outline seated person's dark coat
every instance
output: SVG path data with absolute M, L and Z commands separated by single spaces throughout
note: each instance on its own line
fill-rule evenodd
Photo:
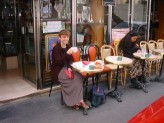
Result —
M 134 58 L 133 54 L 135 51 L 136 53 L 138 49 L 139 51 L 139 47 L 136 46 L 136 43 L 128 42 L 130 43 L 123 44 L 123 50 L 122 48 L 123 54 L 124 56 L 130 58 Z
M 58 43 L 58 44 L 54 46 L 52 53 L 52 62 L 51 75 L 54 82 L 57 82 L 58 80 L 58 76 L 60 71 L 66 63 L 66 65 L 68 65 L 66 66 L 71 68 L 70 64 L 72 63 L 72 56 L 67 54 L 65 50 L 62 48 L 60 43 Z M 66 48 L 67 49 L 68 49 L 71 47 L 67 45 Z

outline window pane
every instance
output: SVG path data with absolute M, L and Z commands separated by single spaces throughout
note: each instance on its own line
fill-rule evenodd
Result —
M 138 1 L 134 1 L 134 11 L 132 21 L 133 19 L 132 24 L 133 26 L 132 27 L 136 26 L 134 25 L 138 25 L 137 28 L 135 28 L 135 31 L 139 33 L 142 37 L 142 40 L 145 40 L 146 38 L 147 23 L 147 15 L 146 17 L 147 13 L 147 0 L 142 0 Z

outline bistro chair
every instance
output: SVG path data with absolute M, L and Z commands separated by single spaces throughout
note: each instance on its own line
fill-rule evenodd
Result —
M 122 56 L 122 52 L 119 50 L 119 46 L 120 40 L 118 39 L 116 40 L 114 40 L 113 44 L 115 51 L 116 55 L 118 56 Z
M 149 40 L 151 41 L 148 41 L 148 48 L 149 52 L 151 50 L 157 49 L 157 42 L 153 40 Z
M 157 75 L 159 71 L 159 67 L 160 61 L 162 58 L 162 56 L 161 55 L 157 55 L 157 59 L 151 60 L 147 60 L 149 61 L 148 64 L 149 72 L 149 76 L 151 76 L 152 72 L 152 68 L 154 65 L 156 75 Z M 155 49 L 157 49 L 158 45 L 156 41 L 152 40 L 151 40 L 149 41 L 148 42 L 148 49 L 150 54 L 152 54 L 152 51 Z
M 148 49 L 148 43 L 145 41 L 141 41 L 139 45 L 140 49 L 144 49 L 146 52 Z
M 73 62 L 77 62 L 80 61 L 81 57 L 80 49 L 78 48 L 77 52 L 73 52 L 72 55 Z
M 104 62 L 105 63 L 106 63 L 105 58 L 105 57 L 110 56 L 115 56 L 116 55 L 115 50 L 112 46 L 108 45 L 103 45 L 101 48 L 101 58 Z M 107 77 L 109 77 L 109 83 L 110 81 L 109 86 L 110 90 L 112 87 L 113 76 L 115 73 L 117 69 L 117 65 L 111 64 L 112 63 L 108 63 L 106 64 L 105 65 L 105 66 L 110 68 L 110 71 L 107 71 L 111 74 Z M 122 85 L 124 85 L 123 78 L 123 74 L 122 73 L 123 71 L 122 70 L 123 66 L 120 66 L 121 74 L 121 80 L 120 80 Z
M 73 62 L 79 62 L 81 59 L 81 53 L 79 47 L 76 53 L 75 51 L 72 55 Z M 94 85 L 94 73 L 88 73 L 88 74 L 84 72 L 80 72 L 80 73 L 83 77 L 85 79 L 87 77 L 85 76 L 92 77 L 92 81 Z M 84 81 L 85 81 L 86 80 L 84 80 Z
M 92 79 L 92 84 L 94 84 L 94 77 L 95 73 L 89 73 L 83 72 L 79 72 L 83 78 L 83 85 L 85 88 L 85 94 L 84 99 L 86 102 L 88 90 L 87 87 L 88 89 L 88 78 L 91 77 Z M 81 56 L 80 49 L 78 48 L 77 52 L 72 53 L 72 56 L 73 62 L 79 62 L 81 60 Z
M 100 50 L 98 46 L 96 45 L 88 45 L 86 48 L 86 52 L 88 56 L 88 61 L 94 61 L 98 59 L 99 61 Z M 109 87 L 108 80 L 109 82 L 108 77 L 108 73 L 110 69 L 109 67 L 105 66 L 104 67 L 104 68 L 102 72 L 101 73 L 101 74 L 106 73 L 107 83 L 108 91 L 109 89 Z M 96 84 L 98 84 L 98 78 L 99 78 L 97 73 L 95 79 L 96 77 Z
M 50 69 L 52 68 L 52 51 L 51 49 L 48 53 L 48 58 Z M 51 83 L 51 85 L 49 93 L 49 97 L 50 97 L 52 89 L 53 86 L 55 82 L 52 80 Z M 62 91 L 60 92 L 61 94 L 61 105 L 64 105 L 64 103 Z M 61 89 L 62 89 L 62 88 L 61 87 Z
M 100 51 L 98 46 L 93 44 L 92 45 L 88 45 L 85 49 L 85 53 L 86 53 L 88 57 L 88 61 L 96 61 L 94 60 L 99 59 L 99 55 Z
M 157 48 L 160 49 L 164 49 L 164 39 L 158 39 L 157 42 Z
M 162 58 L 162 57 L 159 53 L 157 56 L 157 59 L 153 60 L 150 61 L 149 59 L 149 77 L 151 75 L 152 71 L 152 66 L 154 66 L 156 75 L 160 72 L 159 71 L 160 62 Z M 156 41 L 152 40 L 151 39 L 148 43 L 148 48 L 150 54 L 151 51 L 151 54 L 153 50 L 158 48 L 158 43 Z
M 149 51 L 149 45 L 147 41 L 141 41 L 139 45 L 139 46 L 141 50 L 141 52 L 145 52 Z M 147 65 L 148 69 L 149 76 L 151 75 L 151 71 L 150 73 L 152 65 L 152 61 L 148 60 L 146 60 Z

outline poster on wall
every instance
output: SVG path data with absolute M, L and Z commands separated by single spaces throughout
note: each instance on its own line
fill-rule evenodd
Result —
M 113 42 L 117 40 L 118 41 L 119 41 L 130 31 L 129 28 L 124 28 L 122 29 L 112 29 L 112 40 L 111 44 L 113 44 Z
M 43 22 L 42 25 L 43 29 L 43 33 L 50 33 L 55 32 L 59 32 L 63 29 L 65 29 L 65 27 L 64 23 L 63 23 L 60 21 L 46 21 L 48 22 Z
M 50 70 L 49 57 L 50 59 L 50 62 L 52 60 L 51 57 L 50 57 L 49 56 L 49 51 L 51 56 L 51 52 L 50 52 L 57 43 L 59 43 L 58 34 L 48 34 L 46 35 L 45 36 L 45 53 L 46 67 L 46 71 L 50 71 Z

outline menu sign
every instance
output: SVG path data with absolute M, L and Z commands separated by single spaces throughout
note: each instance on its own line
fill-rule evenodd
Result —
M 43 22 L 42 26 L 43 24 L 43 33 L 50 33 L 55 32 L 59 32 L 66 27 L 64 25 L 61 21 L 46 21 L 48 22 Z
M 130 31 L 129 28 L 125 28 L 121 29 L 112 29 L 112 42 L 110 43 L 113 43 L 113 41 L 118 40 L 120 40 Z

